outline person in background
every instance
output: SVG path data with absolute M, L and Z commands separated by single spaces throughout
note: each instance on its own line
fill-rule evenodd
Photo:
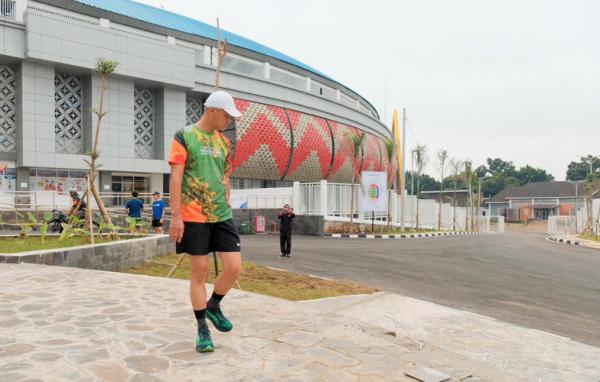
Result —
M 152 227 L 154 227 L 155 233 L 159 234 L 163 234 L 164 213 L 166 205 L 164 201 L 161 197 L 161 194 L 157 191 L 153 193 L 152 214 Z
M 290 258 L 291 254 L 291 247 L 292 225 L 292 221 L 295 217 L 294 211 L 289 204 L 285 204 L 278 216 L 280 220 L 280 247 L 281 253 L 280 258 Z
M 69 191 L 72 203 L 71 204 L 71 208 L 68 215 L 69 217 L 75 214 L 75 210 L 81 199 L 81 204 L 76 214 L 80 219 L 84 219 L 85 217 L 85 213 L 87 206 L 86 202 L 79 197 L 78 190 L 75 188 L 71 188 Z
M 137 220 L 141 220 L 141 212 L 143 209 L 143 202 L 139 199 L 138 198 L 139 193 L 136 191 L 132 191 L 132 199 L 131 199 L 125 204 L 126 211 L 129 217 L 134 218 Z

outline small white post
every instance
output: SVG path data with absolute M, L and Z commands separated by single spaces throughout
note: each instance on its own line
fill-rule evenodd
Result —
M 295 211 L 298 211 L 298 214 L 302 214 L 303 210 L 303 207 L 301 206 L 300 195 L 300 182 L 296 181 L 294 182 L 293 183 L 293 187 L 291 204 Z
M 311 79 L 310 77 L 306 77 L 306 91 L 310 92 L 311 90 Z
M 327 198 L 328 200 L 328 187 L 327 180 L 321 180 L 320 183 L 320 215 L 326 217 L 328 213 Z
M 400 218 L 401 223 L 403 220 L 399 215 L 398 196 L 395 191 L 396 190 L 389 190 L 387 191 L 392 193 L 391 200 L 391 217 L 393 226 L 395 226 Z
M 269 62 L 265 62 L 264 65 L 264 78 L 268 80 L 270 79 L 271 65 Z

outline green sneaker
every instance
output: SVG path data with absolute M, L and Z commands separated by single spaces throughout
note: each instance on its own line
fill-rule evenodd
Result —
M 233 328 L 231 321 L 226 318 L 219 307 L 215 309 L 206 309 L 206 316 L 214 325 L 219 331 L 224 332 L 230 332 Z
M 199 328 L 198 332 L 198 336 L 196 342 L 196 350 L 201 353 L 206 352 L 212 352 L 214 349 L 214 347 L 208 326 L 204 326 Z

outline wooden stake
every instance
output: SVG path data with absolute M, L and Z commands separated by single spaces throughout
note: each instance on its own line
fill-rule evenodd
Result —
M 94 244 L 94 235 L 93 228 L 92 215 L 91 194 L 90 192 L 87 192 L 87 215 L 90 233 L 91 244 Z M 87 182 L 87 189 L 89 190 L 91 187 L 90 177 L 89 174 L 86 176 Z
M 173 266 L 167 275 L 167 278 L 173 277 L 172 276 L 178 267 L 183 261 L 186 255 L 185 253 L 184 253 L 180 255 L 177 261 Z
M 217 62 L 216 71 L 215 84 L 214 89 L 218 91 L 219 85 L 220 76 L 222 61 L 226 54 L 227 46 L 227 39 L 223 43 L 221 40 L 221 36 L 219 18 L 217 18 Z

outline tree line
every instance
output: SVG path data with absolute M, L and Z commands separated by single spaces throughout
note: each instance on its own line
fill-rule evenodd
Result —
M 436 153 L 434 160 L 440 177 L 436 178 L 427 174 L 422 171 L 429 159 L 425 146 L 418 146 L 413 151 L 414 170 L 405 172 L 405 182 L 408 193 L 418 194 L 422 191 L 433 191 L 458 189 L 463 190 L 469 189 L 468 175 L 465 171 L 464 164 L 467 163 L 472 167 L 470 162 L 448 157 L 446 150 L 441 150 Z M 486 196 L 493 196 L 505 188 L 519 186 L 534 182 L 552 181 L 556 179 L 545 170 L 527 165 L 521 167 L 517 169 L 512 161 L 506 161 L 500 158 L 487 158 L 486 163 L 478 166 L 472 170 L 471 183 L 471 189 L 477 189 L 479 180 L 481 180 L 481 193 Z M 600 177 L 600 156 L 587 155 L 578 161 L 573 161 L 569 163 L 566 174 L 566 181 L 577 181 L 586 180 L 590 172 Z M 421 168 L 417 167 L 421 161 Z

